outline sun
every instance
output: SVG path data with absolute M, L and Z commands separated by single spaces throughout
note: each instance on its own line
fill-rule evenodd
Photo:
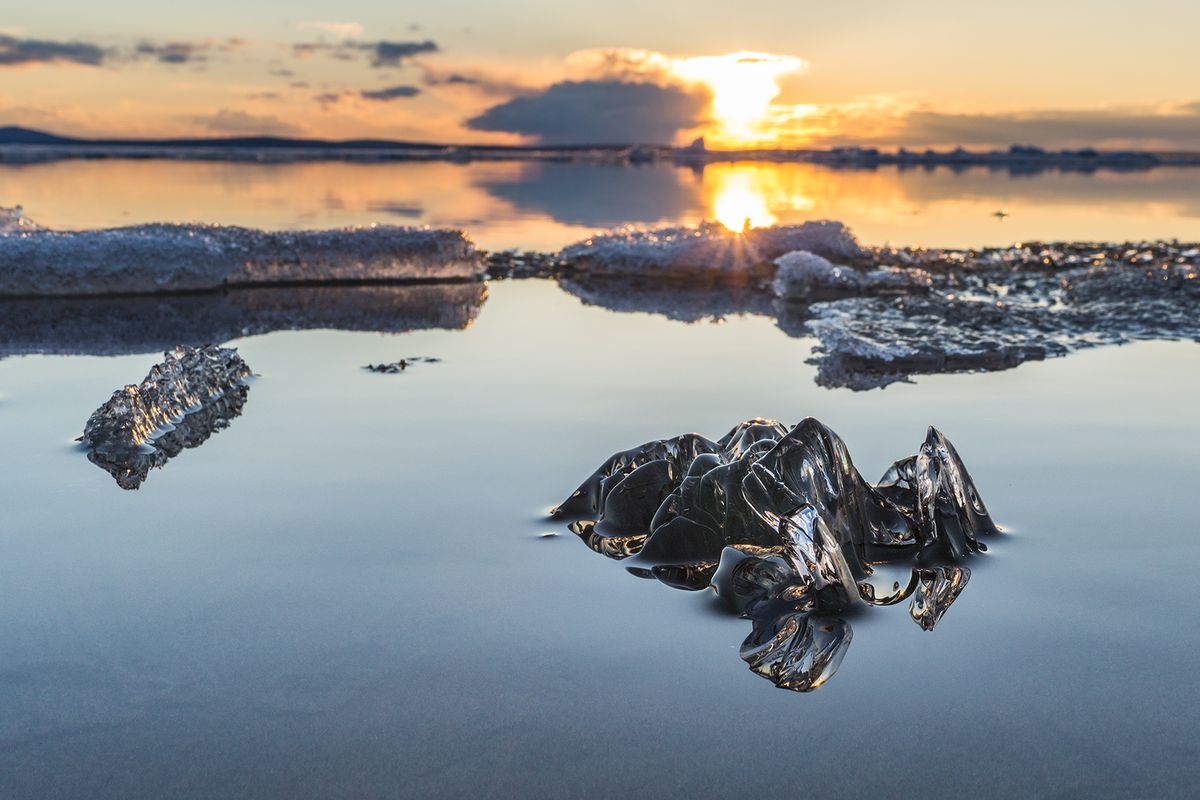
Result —
M 779 78 L 804 69 L 807 63 L 796 57 L 749 51 L 741 51 L 719 56 L 706 56 L 678 59 L 673 66 L 674 72 L 683 80 L 703 84 L 712 92 L 712 112 L 718 127 L 707 134 L 714 143 L 724 146 L 742 146 L 770 140 L 772 136 L 766 125 L 770 118 L 771 103 L 780 93 Z

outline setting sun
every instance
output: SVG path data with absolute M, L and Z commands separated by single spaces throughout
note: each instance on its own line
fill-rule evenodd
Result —
M 785 75 L 800 71 L 807 66 L 803 60 L 795 57 L 748 51 L 742 51 L 719 56 L 706 56 L 681 59 L 674 64 L 675 72 L 683 79 L 700 83 L 712 90 L 712 112 L 717 126 L 708 136 L 716 144 L 730 146 L 754 144 L 770 137 L 762 128 L 769 119 L 771 102 L 780 94 L 779 79 Z

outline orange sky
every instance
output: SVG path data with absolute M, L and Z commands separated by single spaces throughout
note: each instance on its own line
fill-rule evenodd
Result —
M 842 144 L 1002 146 L 1019 141 L 1054 147 L 1092 145 L 1200 149 L 1200 92 L 1192 79 L 1200 60 L 1188 34 L 1200 20 L 1196 4 L 1151 0 L 1131 8 L 1111 2 L 1038 4 L 1016 0 L 1002 8 L 980 9 L 932 0 L 902 4 L 862 0 L 828 8 L 765 1 L 753 13 L 702 0 L 683 6 L 624 2 L 574 4 L 570 12 L 541 0 L 517 0 L 503 7 L 452 0 L 398 20 L 395 7 L 362 0 L 254 4 L 214 0 L 201 8 L 168 8 L 142 0 L 93 5 L 71 0 L 7 12 L 0 26 L 0 124 L 18 124 L 72 134 L 138 136 L 281 134 L 338 138 L 375 137 L 445 142 L 520 143 L 586 141 L 588 136 L 683 143 L 703 134 L 711 146 L 793 146 Z

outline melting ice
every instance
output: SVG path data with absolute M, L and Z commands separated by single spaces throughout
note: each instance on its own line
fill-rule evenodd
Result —
M 571 529 L 593 550 L 614 559 L 628 560 L 630 573 L 688 590 L 714 589 L 729 610 L 753 622 L 740 654 L 753 670 L 783 688 L 804 692 L 817 688 L 834 674 L 852 639 L 850 623 L 838 615 L 855 605 L 889 606 L 910 599 L 909 616 L 924 630 L 933 630 L 968 582 L 971 572 L 960 562 L 987 549 L 983 540 L 999 532 L 955 449 L 942 433 L 932 427 L 916 454 L 897 461 L 875 485 L 864 480 L 854 465 L 844 442 L 830 429 L 810 417 L 790 429 L 774 420 L 752 419 L 738 425 L 716 442 L 694 433 L 651 442 L 612 455 L 551 514 L 572 520 Z M 907 584 L 880 582 L 881 572 L 894 572 L 897 564 L 911 569 Z

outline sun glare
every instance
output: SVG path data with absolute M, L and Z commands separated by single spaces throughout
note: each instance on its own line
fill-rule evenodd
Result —
M 750 174 L 743 173 L 734 173 L 717 188 L 712 201 L 712 217 L 730 230 L 739 231 L 752 227 L 760 227 L 775 224 L 776 218 L 768 207 L 765 194 L 753 185 Z
M 713 94 L 712 109 L 718 127 L 707 135 L 717 144 L 727 146 L 740 146 L 758 143 L 771 138 L 770 132 L 764 129 L 764 123 L 768 122 L 771 103 L 780 93 L 779 78 L 801 70 L 807 65 L 801 58 L 765 53 L 742 51 L 719 56 L 706 56 L 681 59 L 674 63 L 674 71 L 683 79 L 704 84 Z

